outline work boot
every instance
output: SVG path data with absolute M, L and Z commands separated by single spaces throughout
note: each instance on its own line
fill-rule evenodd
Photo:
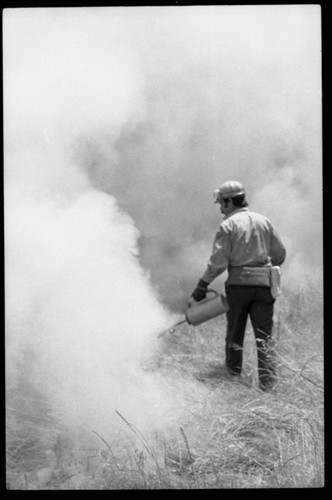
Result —
M 232 382 L 239 383 L 246 386 L 250 387 L 252 384 L 252 380 L 250 377 L 242 375 L 241 373 L 235 372 L 232 370 L 226 367 L 225 371 L 225 375 L 226 379 Z
M 241 377 L 241 372 L 237 372 L 227 367 L 225 367 L 225 372 L 226 378 L 231 379 L 229 380 L 234 380 Z

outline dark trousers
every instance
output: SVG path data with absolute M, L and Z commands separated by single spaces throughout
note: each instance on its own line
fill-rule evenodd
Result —
M 271 295 L 269 287 L 228 285 L 226 288 L 227 299 L 230 307 L 227 316 L 226 355 L 226 365 L 229 371 L 233 374 L 240 374 L 242 369 L 243 351 L 244 336 L 248 317 L 249 315 L 254 332 L 256 341 L 258 363 L 258 370 L 259 384 L 262 390 L 272 387 L 275 382 L 275 367 L 271 345 L 273 322 L 273 312 L 275 299 Z

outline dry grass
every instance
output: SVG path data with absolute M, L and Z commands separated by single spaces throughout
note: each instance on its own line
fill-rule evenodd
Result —
M 54 415 L 40 396 L 22 390 L 7 399 L 7 488 L 12 489 L 76 489 L 80 490 L 117 489 L 216 489 L 271 488 L 320 488 L 324 486 L 324 405 L 322 292 L 311 284 L 309 288 L 290 293 L 285 292 L 278 302 L 275 325 L 275 348 L 279 379 L 276 393 L 263 393 L 258 389 L 255 348 L 252 331 L 248 325 L 244 350 L 244 383 L 229 382 L 223 374 L 225 318 L 221 317 L 200 326 L 181 325 L 173 335 L 167 334 L 162 337 L 160 352 L 147 369 L 165 376 L 166 383 L 175 391 L 182 394 L 183 418 L 173 425 L 173 432 L 144 434 L 132 425 L 125 416 L 118 412 L 119 430 L 110 443 L 101 435 L 85 429 L 77 430 L 76 434 L 62 426 L 59 416 Z

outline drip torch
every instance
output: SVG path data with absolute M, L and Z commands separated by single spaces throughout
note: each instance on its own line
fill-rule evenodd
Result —
M 227 312 L 229 309 L 229 305 L 225 296 L 219 293 L 212 289 L 208 289 L 206 293 L 211 293 L 215 296 L 211 298 L 207 297 L 201 301 L 197 302 L 193 299 L 189 302 L 187 310 L 184 318 L 175 324 L 166 331 L 167 332 L 173 334 L 177 326 L 186 322 L 191 325 L 196 326 L 205 322 L 217 316 Z M 164 331 L 159 336 L 166 332 L 165 331 Z

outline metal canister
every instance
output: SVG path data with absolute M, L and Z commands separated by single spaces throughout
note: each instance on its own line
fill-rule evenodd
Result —
M 189 324 L 194 325 L 198 325 L 203 323 L 217 316 L 227 312 L 229 309 L 229 305 L 225 295 L 219 294 L 214 290 L 210 289 L 206 293 L 213 293 L 215 297 L 211 298 L 206 298 L 199 302 L 194 301 L 194 300 L 190 302 L 186 313 L 186 320 Z

